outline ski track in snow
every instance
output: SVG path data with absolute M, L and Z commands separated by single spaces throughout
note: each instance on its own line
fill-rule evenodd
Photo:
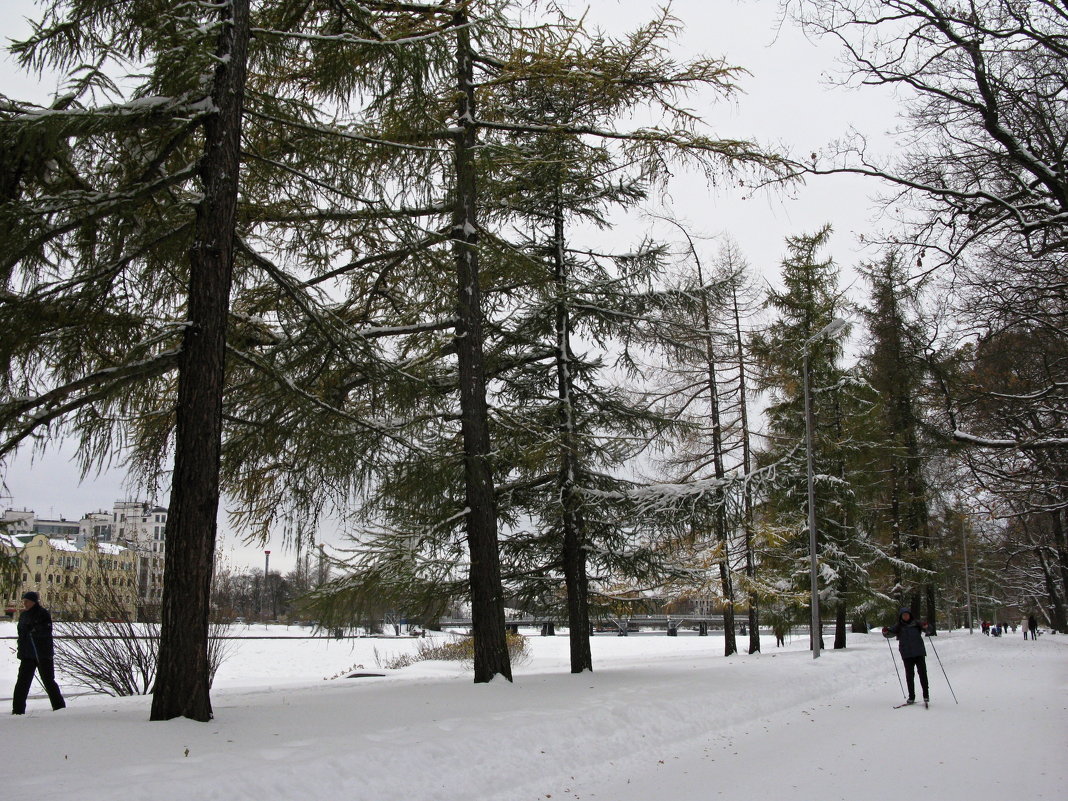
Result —
M 350 801 L 601 799 L 612 801 L 708 801 L 731 799 L 887 801 L 915 795 L 941 801 L 1064 799 L 1068 784 L 1064 756 L 1068 738 L 1068 638 L 1047 635 L 1037 642 L 953 632 L 934 641 L 961 704 L 955 705 L 937 660 L 927 648 L 933 707 L 891 708 L 902 699 L 886 643 L 880 635 L 850 635 L 850 648 L 812 659 L 802 638 L 759 655 L 722 658 L 722 638 L 647 634 L 623 638 L 601 635 L 593 639 L 595 673 L 567 673 L 567 637 L 530 637 L 534 659 L 516 669 L 516 682 L 474 686 L 462 667 L 429 662 L 399 671 L 378 671 L 371 648 L 389 654 L 415 647 L 412 640 L 277 640 L 243 642 L 220 671 L 213 697 L 215 720 L 205 724 L 182 720 L 148 723 L 148 698 L 71 697 L 69 709 L 52 714 L 44 698 L 32 698 L 26 717 L 0 717 L 8 757 L 3 784 L 5 798 L 123 800 L 344 798 Z M 357 663 L 388 677 L 322 681 Z M 0 648 L 4 679 L 13 684 L 17 664 L 7 648 Z M 14 625 L 0 623 L 0 635 L 13 634 Z

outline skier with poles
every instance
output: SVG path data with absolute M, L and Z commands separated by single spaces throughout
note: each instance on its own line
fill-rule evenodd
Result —
M 17 628 L 17 658 L 21 661 L 13 696 L 13 715 L 25 714 L 26 702 L 34 672 L 38 672 L 54 711 L 65 707 L 65 702 L 54 677 L 52 623 L 51 615 L 39 602 L 39 594 L 31 590 L 23 595 L 24 611 L 20 613 Z
M 915 673 L 919 673 L 922 695 L 925 706 L 929 703 L 929 687 L 925 661 L 926 651 L 923 640 L 923 633 L 930 633 L 927 624 L 915 621 L 909 608 L 901 608 L 898 620 L 893 626 L 884 626 L 882 630 L 883 636 L 888 638 L 896 637 L 899 643 L 899 649 L 905 668 L 908 696 L 904 705 L 915 703 Z

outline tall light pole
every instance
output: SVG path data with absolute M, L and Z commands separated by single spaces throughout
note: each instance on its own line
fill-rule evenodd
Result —
M 271 551 L 269 550 L 265 550 L 264 593 L 264 617 L 266 618 L 268 614 L 270 603 L 270 594 L 268 582 L 269 572 L 269 559 Z
M 967 614 L 969 633 L 974 635 L 974 622 L 972 614 L 968 559 L 967 546 L 967 536 L 968 528 L 967 524 L 962 521 L 961 529 L 962 531 L 962 540 L 964 563 L 964 572 Z
M 813 426 L 810 393 L 809 363 L 810 347 L 815 341 L 837 334 L 848 322 L 841 318 L 835 318 L 822 329 L 805 341 L 803 348 L 803 382 L 807 473 L 807 504 L 810 559 L 811 619 L 810 627 L 811 645 L 814 660 L 820 656 L 820 646 L 821 638 L 818 587 L 818 569 L 814 496 L 813 437 Z

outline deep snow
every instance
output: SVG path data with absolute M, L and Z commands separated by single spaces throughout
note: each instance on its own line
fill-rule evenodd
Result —
M 929 652 L 933 707 L 891 708 L 902 699 L 888 646 L 880 635 L 851 635 L 850 648 L 813 660 L 802 637 L 779 649 L 765 636 L 763 655 L 722 657 L 722 639 L 645 633 L 624 638 L 598 634 L 593 643 L 595 672 L 576 676 L 567 673 L 567 637 L 529 637 L 534 658 L 516 669 L 516 682 L 476 686 L 456 664 L 424 663 L 395 672 L 378 669 L 372 648 L 387 656 L 414 647 L 414 640 L 250 640 L 241 642 L 221 670 L 212 696 L 216 719 L 206 725 L 183 720 L 147 723 L 149 699 L 71 695 L 67 709 L 53 714 L 43 696 L 31 698 L 26 717 L 0 716 L 5 745 L 4 799 L 134 799 L 346 799 L 352 801 L 607 799 L 611 801 L 691 801 L 715 799 L 898 801 L 904 798 L 973 801 L 1061 799 L 1068 793 L 1068 638 L 1048 635 L 1029 643 L 1018 635 L 995 639 L 965 632 L 944 633 L 934 641 L 961 704 L 955 705 L 938 663 Z M 10 648 L 0 646 L 1 698 L 9 698 L 17 666 Z M 385 678 L 329 678 L 358 665 Z M 0 624 L 0 636 L 13 635 L 13 624 Z M 240 628 L 248 634 L 264 634 L 264 627 Z

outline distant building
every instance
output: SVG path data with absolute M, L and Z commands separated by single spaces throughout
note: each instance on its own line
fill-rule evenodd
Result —
M 131 549 L 109 543 L 88 542 L 84 547 L 79 547 L 74 539 L 54 539 L 43 532 L 17 535 L 7 534 L 0 536 L 0 547 L 9 554 L 16 554 L 22 563 L 21 574 L 14 592 L 4 600 L 4 614 L 14 617 L 21 608 L 21 597 L 24 592 L 33 590 L 39 593 L 42 604 L 49 608 L 57 619 L 91 619 L 122 616 L 135 620 L 138 612 L 136 577 L 137 553 Z
M 118 561 L 132 569 L 134 603 L 138 619 L 155 619 L 162 597 L 167 509 L 142 501 L 116 501 L 111 512 L 103 510 L 87 513 L 78 521 L 39 519 L 32 510 L 6 510 L 0 520 L 0 532 L 7 534 L 0 544 L 6 550 L 22 551 L 33 543 L 30 568 L 35 566 L 42 545 L 35 537 L 44 536 L 54 551 L 86 553 L 94 548 L 104 555 L 103 561 L 106 565 L 112 561 L 107 555 L 124 554 Z M 42 599 L 51 594 L 47 577 L 51 574 L 53 583 L 57 574 L 45 571 L 43 583 L 27 580 L 15 599 L 4 599 L 5 611 L 22 607 L 16 600 L 29 588 L 42 593 Z M 96 565 L 102 560 L 85 556 L 75 556 L 69 558 Z M 86 579 L 93 580 L 87 573 L 78 585 L 84 590 Z M 31 569 L 28 573 L 31 580 L 39 572 Z M 73 580 L 77 574 L 69 573 L 61 576 Z M 48 554 L 49 561 L 55 559 L 54 554 Z M 112 548 L 121 549 L 112 554 Z M 124 571 L 123 580 L 129 578 Z
M 88 513 L 79 521 L 80 527 L 78 538 L 79 544 L 84 545 L 86 541 L 107 542 L 115 541 L 114 530 L 114 520 L 113 513 L 102 510 Z
M 7 617 L 12 617 L 16 609 L 21 609 L 21 594 L 26 590 L 21 590 L 21 583 L 16 583 L 0 600 L 1 610 Z M 17 556 L 21 551 L 24 544 L 13 534 L 9 534 L 0 529 L 0 554 L 7 556 Z

